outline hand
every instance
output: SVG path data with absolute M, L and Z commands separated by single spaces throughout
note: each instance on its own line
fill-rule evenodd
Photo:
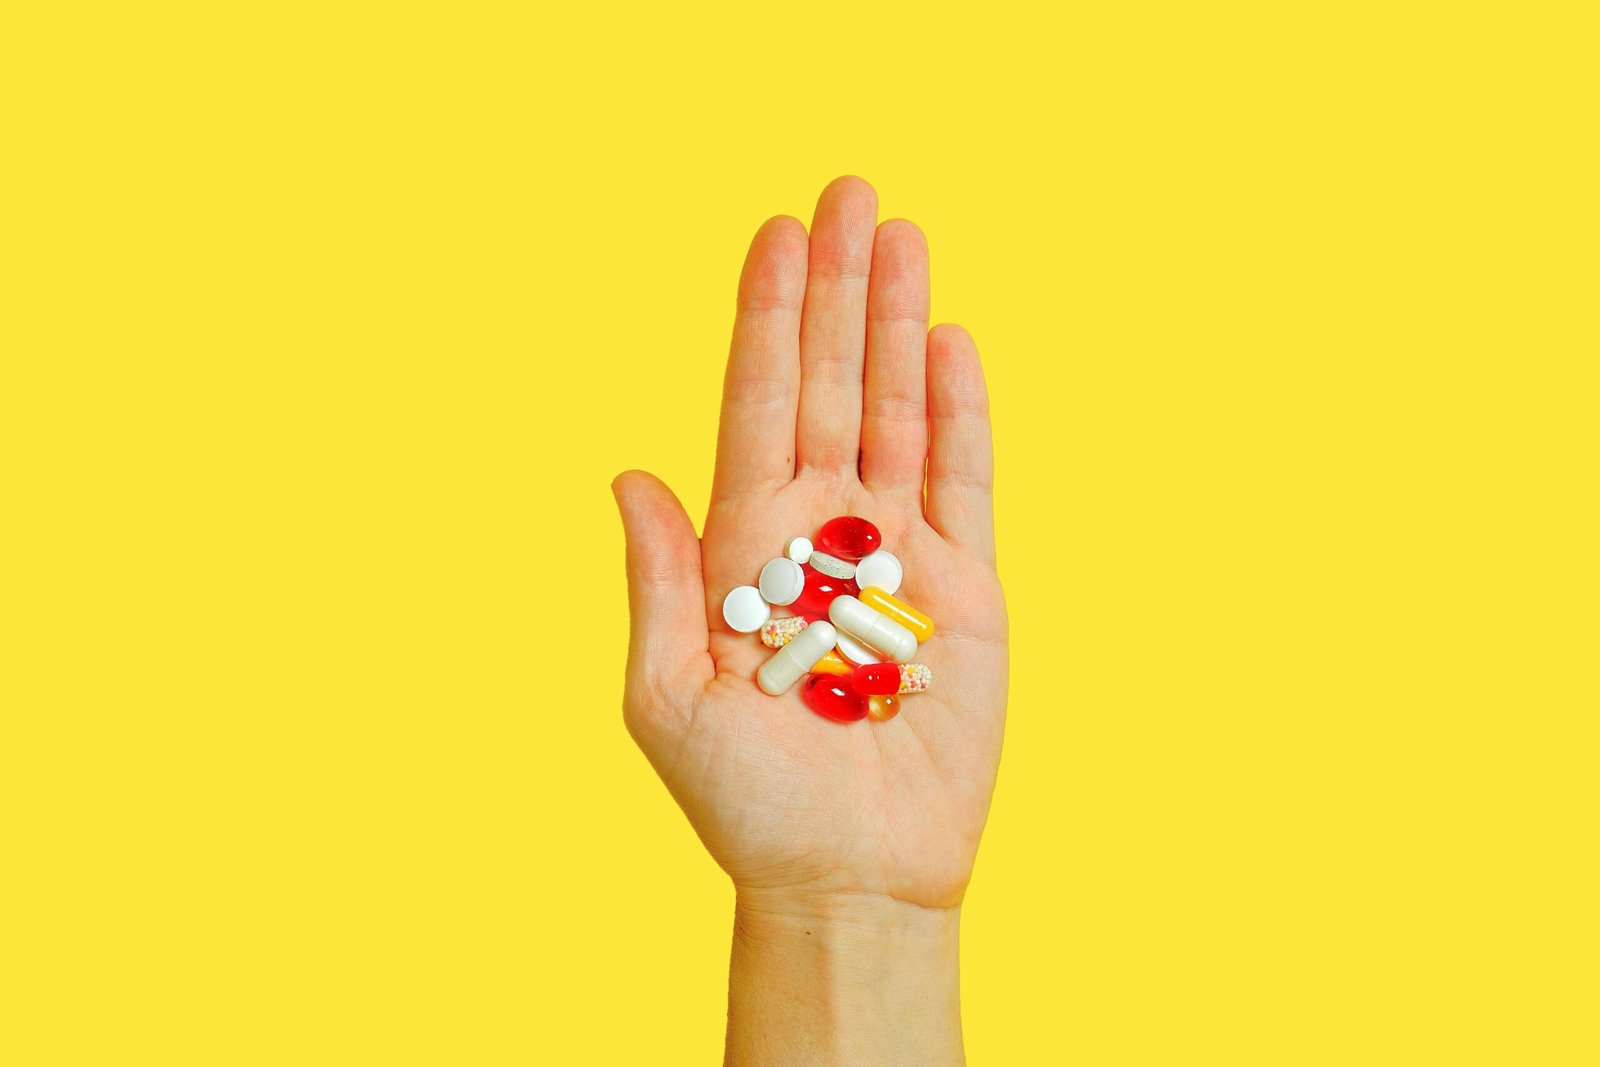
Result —
M 819 198 L 811 234 L 792 216 L 772 217 L 755 234 L 743 270 L 725 382 L 712 499 L 701 542 L 680 503 L 664 484 L 644 472 L 626 472 L 613 483 L 626 530 L 632 626 L 624 707 L 626 725 L 743 898 L 866 894 L 934 909 L 952 908 L 962 900 L 988 810 L 1000 752 L 1007 690 L 1007 619 L 994 559 L 991 450 L 985 385 L 973 340 L 953 323 L 930 330 L 927 242 L 915 224 L 897 218 L 876 226 L 876 192 L 858 177 L 831 182 Z M 722 619 L 721 601 L 799 534 L 812 538 L 823 522 L 841 514 L 871 519 L 906 569 L 900 597 L 932 617 L 937 631 L 917 654 L 933 671 L 932 691 L 903 698 L 899 716 L 887 722 L 834 723 L 805 708 L 797 685 L 778 699 L 761 693 L 753 679 L 770 650 L 754 635 L 733 632 Z

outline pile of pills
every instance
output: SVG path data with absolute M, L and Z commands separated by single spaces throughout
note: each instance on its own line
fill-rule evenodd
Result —
M 770 560 L 762 569 L 756 585 L 737 587 L 726 596 L 722 610 L 727 624 L 738 633 L 760 633 L 762 643 L 776 651 L 757 673 L 758 685 L 771 696 L 782 695 L 805 675 L 800 694 L 807 706 L 823 717 L 844 723 L 869 717 L 884 722 L 899 713 L 901 696 L 927 691 L 932 681 L 930 668 L 912 661 L 920 644 L 934 633 L 931 618 L 895 597 L 904 576 L 901 562 L 883 547 L 877 526 L 857 516 L 841 516 L 824 523 L 815 543 L 803 536 L 790 539 L 783 556 Z M 773 618 L 773 607 L 789 608 L 795 615 Z

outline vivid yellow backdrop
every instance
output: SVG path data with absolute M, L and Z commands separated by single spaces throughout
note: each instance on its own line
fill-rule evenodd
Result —
M 1595 1062 L 1595 362 L 1594 32 L 1574 4 L 1080 5 L 728 7 L 161 3 L 12 6 L 0 31 L 4 569 L 0 765 L 0 1062 L 12 1064 L 705 1064 L 718 1058 L 731 893 L 621 727 L 625 589 L 609 478 L 630 465 L 655 470 L 703 515 L 735 280 L 748 237 L 768 214 L 809 214 L 829 178 L 856 172 L 929 234 L 935 317 L 971 328 L 989 366 L 996 430 L 1001 558 L 1016 634 L 1011 722 L 998 793 L 964 919 L 965 1022 L 978 1064 L 1574 1064 Z

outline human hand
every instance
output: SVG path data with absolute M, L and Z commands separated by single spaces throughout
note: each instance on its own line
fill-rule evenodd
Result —
M 811 233 L 794 217 L 772 217 L 756 233 L 743 270 L 725 382 L 713 493 L 702 541 L 672 491 L 648 473 L 627 472 L 613 483 L 627 534 L 632 626 L 624 708 L 628 728 L 743 898 L 874 896 L 935 909 L 953 908 L 962 899 L 987 814 L 1001 747 L 1008 672 L 1007 618 L 994 558 L 991 449 L 985 386 L 975 346 L 963 328 L 945 323 L 929 331 L 928 255 L 922 232 L 907 220 L 876 221 L 876 193 L 858 177 L 831 182 L 819 199 Z M 934 671 L 931 691 L 904 699 L 896 719 L 840 724 L 816 716 L 800 701 L 798 685 L 777 699 L 758 690 L 754 675 L 771 650 L 724 624 L 720 603 L 796 535 L 808 536 L 837 514 L 871 519 L 906 569 L 900 597 L 932 617 L 937 631 L 917 654 Z

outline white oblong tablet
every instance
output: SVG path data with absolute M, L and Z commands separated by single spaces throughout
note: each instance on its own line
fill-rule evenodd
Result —
M 836 635 L 836 645 L 840 655 L 853 664 L 857 666 L 882 662 L 881 657 L 851 636 L 839 631 Z
M 769 658 L 757 672 L 758 686 L 769 695 L 777 696 L 785 692 L 834 646 L 837 634 L 834 627 L 822 619 L 810 624 Z
M 868 555 L 856 564 L 855 580 L 860 588 L 874 586 L 893 596 L 898 591 L 903 579 L 903 567 L 897 557 L 885 550 L 879 550 Z
M 759 593 L 767 603 L 776 606 L 785 606 L 793 603 L 800 595 L 804 588 L 805 577 L 800 565 L 789 558 L 776 558 L 769 561 L 762 569 L 758 583 Z
M 724 601 L 723 610 L 724 619 L 733 630 L 742 633 L 752 633 L 761 628 L 770 618 L 771 608 L 755 586 L 739 586 L 730 592 Z
M 882 654 L 884 658 L 900 662 L 907 662 L 916 654 L 918 643 L 910 630 L 868 607 L 854 596 L 842 595 L 833 599 L 829 606 L 829 619 L 838 630 Z
M 786 557 L 799 564 L 808 562 L 814 549 L 813 543 L 807 538 L 802 536 L 793 538 L 787 543 L 785 551 Z
M 843 580 L 852 578 L 855 574 L 857 569 L 855 564 L 831 555 L 817 551 L 813 551 L 809 558 L 810 565 L 816 570 L 826 575 Z

